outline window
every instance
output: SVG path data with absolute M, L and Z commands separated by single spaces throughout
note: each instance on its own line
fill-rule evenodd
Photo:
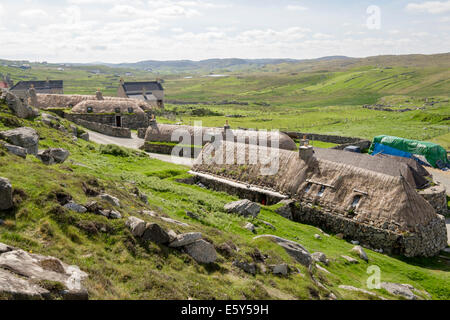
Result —
M 318 196 L 321 197 L 322 197 L 325 191 L 326 187 L 325 186 L 321 186 L 319 193 L 318 191 Z
M 119 108 L 115 108 L 115 113 L 120 113 L 121 111 L 121 109 Z
M 132 107 L 129 107 L 128 109 L 128 113 L 133 113 L 134 111 Z
M 312 184 L 310 183 L 308 183 L 305 189 L 305 193 L 308 193 L 310 190 L 312 186 Z
M 352 208 L 356 208 L 358 205 L 362 197 L 361 195 L 357 195 L 353 198 L 352 207 Z
M 87 108 L 87 113 L 92 113 L 93 111 L 93 107 L 89 106 Z

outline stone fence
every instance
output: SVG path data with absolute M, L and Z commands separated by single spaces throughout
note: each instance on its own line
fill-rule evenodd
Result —
M 131 133 L 130 129 L 126 128 L 116 127 L 104 124 L 94 122 L 90 122 L 85 120 L 79 119 L 78 118 L 70 119 L 67 117 L 69 121 L 71 121 L 90 130 L 114 137 L 127 138 L 131 138 Z
M 314 141 L 318 141 L 330 143 L 338 144 L 338 146 L 331 148 L 334 149 L 343 150 L 349 146 L 357 146 L 364 150 L 369 148 L 371 144 L 371 141 L 358 138 L 341 136 L 320 134 L 308 133 L 303 133 L 299 132 L 289 131 L 290 132 L 285 132 L 290 138 L 295 139 L 302 139 L 305 135 L 307 139 Z

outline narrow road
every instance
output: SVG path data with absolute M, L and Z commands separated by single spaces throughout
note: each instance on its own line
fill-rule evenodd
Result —
M 132 132 L 132 138 L 121 138 L 109 136 L 99 133 L 85 129 L 89 134 L 91 141 L 101 144 L 113 144 L 124 147 L 138 150 L 144 143 L 144 139 L 138 138 L 136 133 Z M 165 162 L 192 167 L 194 160 L 190 158 L 175 157 L 170 155 L 166 155 L 151 153 L 147 153 L 151 158 L 160 160 Z

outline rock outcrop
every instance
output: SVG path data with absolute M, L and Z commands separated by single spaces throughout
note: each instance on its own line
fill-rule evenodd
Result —
M 118 207 L 120 207 L 120 200 L 117 198 L 108 194 L 101 194 L 100 197 L 101 199 L 106 201 L 112 205 Z
M 14 129 L 0 132 L 0 139 L 2 139 L 13 145 L 21 147 L 26 149 L 28 154 L 36 155 L 38 152 L 39 135 L 34 129 L 27 127 L 22 127 Z
M 263 238 L 267 238 L 272 240 L 280 246 L 293 258 L 301 264 L 309 268 L 313 260 L 312 255 L 300 244 L 296 242 L 275 236 L 271 235 L 262 235 L 254 238 L 254 240 Z
M 69 151 L 66 150 L 61 148 L 51 148 L 46 150 L 38 152 L 37 157 L 39 159 L 45 164 L 50 165 L 57 163 L 55 164 L 60 164 L 65 162 L 69 156 L 70 155 Z
M 8 106 L 17 117 L 22 118 L 30 118 L 35 117 L 39 115 L 39 111 L 35 110 L 29 106 L 24 102 L 21 101 L 17 96 L 12 93 L 8 91 L 4 93 L 4 97 L 5 101 Z
M 189 233 L 177 235 L 175 240 L 171 242 L 169 246 L 173 248 L 177 248 L 186 246 L 198 240 L 202 239 L 202 234 L 198 232 L 192 232 L 194 233 Z
M 7 210 L 12 208 L 13 207 L 13 203 L 12 186 L 9 180 L 5 178 L 0 177 L 0 210 Z
M 369 261 L 368 257 L 366 253 L 362 247 L 360 246 L 355 246 L 351 251 L 356 254 L 363 260 L 367 262 Z
M 204 240 L 198 240 L 191 244 L 190 244 L 185 247 L 186 252 L 195 260 L 200 263 L 206 264 L 213 263 L 217 260 L 217 254 L 214 245 Z
M 229 203 L 224 206 L 225 211 L 229 213 L 233 213 L 244 216 L 245 217 L 252 217 L 256 218 L 259 214 L 261 209 L 260 205 L 251 201 L 244 199 L 245 200 L 240 200 L 235 202 Z
M 0 252 L 0 296 L 9 299 L 51 299 L 56 298 L 85 300 L 88 299 L 88 292 L 83 286 L 83 281 L 89 276 L 75 266 L 70 266 L 64 263 L 57 258 L 28 253 L 22 250 L 13 248 L 0 243 L 0 249 L 3 248 Z M 58 286 L 54 285 L 50 288 L 45 285 L 49 283 L 58 283 Z

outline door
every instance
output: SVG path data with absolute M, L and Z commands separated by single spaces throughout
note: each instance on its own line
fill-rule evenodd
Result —
M 122 127 L 122 121 L 121 116 L 116 116 L 116 127 Z

